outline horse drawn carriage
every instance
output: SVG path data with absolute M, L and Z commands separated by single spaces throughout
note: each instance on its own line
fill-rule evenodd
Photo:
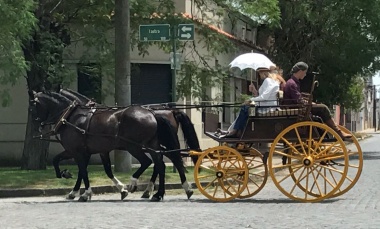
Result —
M 199 145 L 197 141 L 187 155 L 197 159 L 194 164 L 194 180 L 199 191 L 210 200 L 225 202 L 237 198 L 249 198 L 261 191 L 270 176 L 273 182 L 282 193 L 292 199 L 304 202 L 315 202 L 342 195 L 351 189 L 359 179 L 363 165 L 363 155 L 357 139 L 353 136 L 349 145 L 332 129 L 323 123 L 314 120 L 310 113 L 312 98 L 312 93 L 303 93 L 304 103 L 292 108 L 281 105 L 274 107 L 251 106 L 249 117 L 242 135 L 238 138 L 221 138 L 207 127 L 216 125 L 208 121 L 204 122 L 204 134 L 219 143 L 218 146 L 199 151 Z M 80 118 L 73 122 L 68 119 L 75 107 L 70 102 L 58 109 L 53 109 L 53 114 L 46 117 L 54 117 L 58 121 L 50 120 L 54 127 L 53 132 L 55 135 L 64 124 L 70 132 L 60 136 L 67 139 L 67 151 L 73 151 L 71 147 L 75 147 L 75 141 L 79 144 L 78 149 L 87 150 L 92 150 L 96 153 L 100 153 L 107 174 L 113 180 L 108 153 L 113 149 L 108 146 L 117 143 L 121 146 L 128 145 L 140 146 L 154 155 L 161 152 L 168 153 L 164 151 L 157 151 L 144 146 L 149 142 L 143 137 L 139 143 L 135 135 L 136 131 L 132 130 L 133 140 L 129 140 L 128 133 L 124 134 L 119 127 L 109 126 L 109 116 L 106 123 L 99 122 L 93 123 L 87 120 L 103 119 L 96 115 L 95 108 L 86 106 L 76 115 Z M 115 109 L 116 115 L 124 115 L 131 108 L 107 108 L 98 110 L 102 115 Z M 168 111 L 170 113 L 182 107 L 154 107 L 156 113 Z M 80 179 L 85 179 L 87 174 L 78 173 L 77 190 L 80 186 Z M 195 106 L 204 110 L 205 120 L 209 114 L 206 106 Z M 77 160 L 78 164 L 90 158 L 81 155 Z M 157 129 L 149 129 L 149 124 L 143 132 L 143 136 Z M 124 125 L 126 129 L 131 129 L 125 122 L 119 121 L 118 126 Z M 178 149 L 172 148 L 167 151 L 183 151 L 187 149 L 179 149 L 179 144 Z M 344 132 L 350 132 L 346 128 L 340 127 Z M 106 154 L 102 154 L 101 149 L 105 147 Z M 103 141 L 90 140 L 100 137 Z M 40 96 L 37 100 L 41 102 L 44 96 Z M 139 110 L 139 119 L 142 114 L 143 110 Z M 88 143 L 82 149 L 83 142 Z M 95 133 L 100 128 L 102 133 Z M 116 185 L 122 187 L 117 180 Z M 134 156 L 140 157 L 137 152 Z M 159 195 L 158 200 L 163 197 Z M 150 165 L 145 163 L 145 167 Z M 187 192 L 188 196 L 192 194 Z
M 157 201 L 162 200 L 164 193 L 164 166 L 161 155 L 168 155 L 179 171 L 182 184 L 189 198 L 192 194 L 185 177 L 183 165 L 178 156 L 180 151 L 186 151 L 188 156 L 192 157 L 194 162 L 194 180 L 199 191 L 210 200 L 225 202 L 237 198 L 249 198 L 260 192 L 270 176 L 276 187 L 289 198 L 304 202 L 315 202 L 342 195 L 351 189 L 359 179 L 363 165 L 363 155 L 357 139 L 353 135 L 348 145 L 334 130 L 311 115 L 312 95 L 316 83 L 314 79 L 310 93 L 303 93 L 303 102 L 296 106 L 289 107 L 279 104 L 271 107 L 257 106 L 250 107 L 250 114 L 243 132 L 239 138 L 221 138 L 215 134 L 216 124 L 208 119 L 208 108 L 214 106 L 182 106 L 178 105 L 162 106 L 99 107 L 90 105 L 88 98 L 64 98 L 60 95 L 35 94 L 31 105 L 35 118 L 41 125 L 52 124 L 54 129 L 41 138 L 59 134 L 62 138 L 58 140 L 65 149 L 55 161 L 57 177 L 60 177 L 60 171 L 57 165 L 61 159 L 75 158 L 78 164 L 79 171 L 76 185 L 68 197 L 72 200 L 79 191 L 81 179 L 84 180 L 86 192 L 80 197 L 84 201 L 92 197 L 88 179 L 87 166 L 91 154 L 100 154 L 106 173 L 119 189 L 123 200 L 127 194 L 122 183 L 113 176 L 109 154 L 112 149 L 127 150 L 140 161 L 141 166 L 132 177 L 133 185 L 128 190 L 133 190 L 137 179 L 152 162 L 144 153 L 150 153 L 155 164 L 155 172 L 148 187 L 153 188 L 157 174 L 161 175 L 158 191 L 152 198 Z M 196 137 L 194 128 L 190 120 L 181 109 L 196 107 L 204 111 L 204 133 L 219 145 L 202 151 Z M 181 124 L 189 149 L 180 149 L 178 137 L 171 135 L 178 130 L 178 120 L 183 120 Z M 347 129 L 341 126 L 342 131 L 349 133 Z M 267 61 L 268 66 L 273 65 L 272 61 Z

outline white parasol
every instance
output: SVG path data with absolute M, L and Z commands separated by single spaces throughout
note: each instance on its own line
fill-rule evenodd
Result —
M 242 70 L 249 68 L 251 69 L 251 83 L 249 86 L 249 91 L 251 91 L 253 95 L 255 90 L 256 92 L 256 90 L 253 83 L 253 74 L 252 69 L 256 71 L 259 69 L 269 69 L 276 66 L 269 58 L 264 55 L 259 53 L 254 53 L 252 52 L 250 53 L 243 54 L 237 57 L 229 64 L 231 68 L 236 67 Z
M 270 69 L 270 67 L 274 67 L 276 66 L 269 58 L 262 54 L 258 53 L 247 53 L 241 55 L 237 57 L 229 64 L 231 68 L 236 67 L 237 67 L 241 70 L 243 70 L 249 68 L 256 70 L 260 68 Z

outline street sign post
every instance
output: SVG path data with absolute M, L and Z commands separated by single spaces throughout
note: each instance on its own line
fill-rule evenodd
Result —
M 172 27 L 168 24 L 150 24 L 146 25 L 139 25 L 139 40 L 144 42 L 155 41 L 172 41 L 173 45 L 172 44 L 173 51 L 170 58 L 172 72 L 172 96 L 173 102 L 176 102 L 176 70 L 180 70 L 181 66 L 181 55 L 176 52 L 176 40 L 185 41 L 189 41 L 194 40 L 194 24 L 183 24 L 173 25 Z
M 181 53 L 176 53 L 175 57 L 174 56 L 172 51 L 170 54 L 171 69 L 175 69 L 174 68 L 177 70 L 180 70 L 181 68 L 181 60 L 182 56 Z M 175 63 L 174 60 L 174 58 L 175 59 Z
M 140 25 L 139 28 L 139 40 L 142 41 L 169 41 L 170 39 L 170 25 L 168 24 L 152 24 L 150 25 Z
M 194 24 L 179 24 L 178 27 L 178 39 L 183 41 L 187 41 L 194 40 Z

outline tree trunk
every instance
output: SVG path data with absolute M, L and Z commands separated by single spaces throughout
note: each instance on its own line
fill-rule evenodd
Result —
M 130 37 L 129 32 L 130 22 L 129 1 L 121 0 L 115 0 L 115 69 L 115 101 L 118 106 L 127 106 L 131 104 L 131 95 L 130 72 Z M 131 171 L 132 167 L 132 158 L 130 154 L 125 151 L 115 150 L 114 155 L 115 171 L 124 172 Z
M 49 142 L 45 141 L 42 141 L 38 139 L 35 139 L 32 137 L 38 135 L 38 127 L 35 126 L 28 108 L 28 118 L 25 137 L 24 146 L 21 164 L 21 169 L 28 170 L 42 170 L 46 169 L 49 145 Z

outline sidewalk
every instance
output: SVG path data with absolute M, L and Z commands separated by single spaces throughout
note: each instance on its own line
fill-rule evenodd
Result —
M 376 130 L 375 128 L 368 128 L 368 129 L 360 131 L 354 132 L 355 133 L 370 134 L 380 134 L 380 130 Z
M 0 198 L 7 198 L 26 197 L 49 196 L 63 196 L 68 194 L 71 190 L 71 188 L 61 188 L 41 189 L 38 188 L 34 189 L 0 189 Z M 120 193 L 116 187 L 116 186 L 107 185 L 105 186 L 99 186 L 91 187 L 91 188 L 95 195 L 107 193 Z M 183 185 L 179 184 L 169 184 L 169 183 L 165 185 L 166 190 L 177 189 L 181 189 Z M 137 184 L 137 191 L 144 191 L 147 185 L 148 184 Z M 84 188 L 81 188 L 81 193 L 84 193 Z

